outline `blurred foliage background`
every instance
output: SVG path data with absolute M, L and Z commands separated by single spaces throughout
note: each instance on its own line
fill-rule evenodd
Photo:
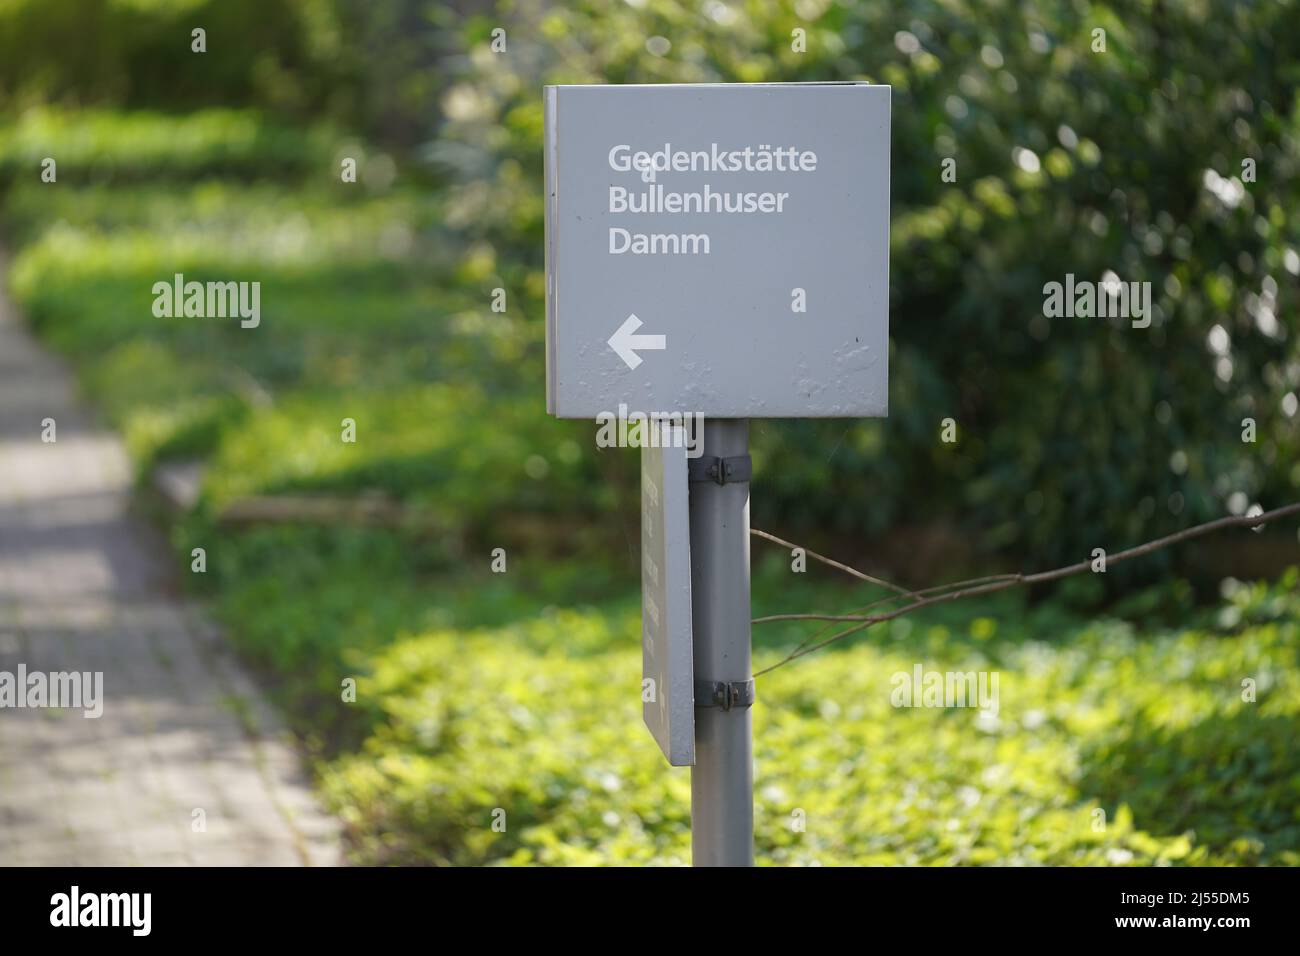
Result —
M 665 770 L 636 713 L 636 453 L 594 449 L 594 423 L 554 422 L 543 413 L 542 84 L 864 79 L 893 86 L 890 419 L 754 423 L 753 524 L 917 586 L 1004 568 L 1031 570 L 1125 547 L 1210 518 L 1293 501 L 1300 486 L 1300 361 L 1294 315 L 1300 280 L 1300 38 L 1297 3 L 875 0 L 519 0 L 0 0 L 0 215 L 12 258 L 8 284 L 36 331 L 75 363 L 87 394 L 127 439 L 145 489 L 164 464 L 201 465 L 198 504 L 167 516 L 182 570 L 195 541 L 221 542 L 198 584 L 277 693 L 314 756 L 322 789 L 350 825 L 356 859 L 374 862 L 671 862 L 685 859 L 687 776 Z M 1295 576 L 1270 587 L 1239 583 L 1300 561 L 1294 526 L 1177 549 L 1042 593 L 900 622 L 760 682 L 760 854 L 775 862 L 1295 862 L 1300 848 L 1300 772 L 1289 744 L 1297 710 Z M 965 713 L 888 710 L 888 673 L 919 659 L 934 667 L 1001 667 L 1014 698 L 994 728 Z M 263 324 L 153 318 L 151 285 L 180 272 L 190 279 L 262 281 Z M 1151 282 L 1153 325 L 1043 317 L 1043 286 L 1066 277 Z M 791 576 L 787 556 L 756 551 L 756 610 L 838 610 L 870 598 L 817 574 Z M 300 495 L 386 502 L 396 523 L 232 521 L 241 501 Z M 795 626 L 755 630 L 759 663 L 771 663 L 806 635 Z M 519 824 L 502 836 L 479 824 L 505 795 Z M 1239 700 L 1243 674 L 1272 694 L 1258 709 Z M 339 706 L 340 675 L 360 675 L 358 705 Z M 815 820 L 801 843 L 787 827 L 794 806 Z M 488 553 L 508 549 L 510 573 L 490 574 Z M 357 421 L 357 444 L 338 441 L 343 417 Z M 44 158 L 57 159 L 58 183 L 41 182 Z M 945 417 L 958 423 L 956 444 L 939 441 Z M 489 309 L 495 287 L 507 289 L 507 312 Z M 340 180 L 343 160 L 357 160 L 358 182 Z M 192 29 L 205 29 L 207 53 L 192 52 Z M 1115 825 L 1092 830 L 1097 806 Z
M 512 56 L 493 56 L 484 42 L 492 17 L 473 21 L 471 62 L 446 97 L 445 152 L 471 182 L 451 209 L 480 236 L 497 269 L 515 286 L 537 291 L 542 234 L 540 82 L 676 82 L 862 79 L 891 84 L 894 93 L 891 264 L 891 416 L 883 422 L 772 422 L 760 428 L 755 520 L 861 535 L 932 522 L 956 523 L 980 551 L 1004 550 L 1039 563 L 1074 560 L 1102 541 L 1134 541 L 1260 502 L 1287 500 L 1299 485 L 1296 404 L 1300 359 L 1289 327 L 1300 271 L 1296 225 L 1300 56 L 1293 4 L 1041 3 L 648 3 L 511 4 L 502 22 L 523 24 Z M 1145 332 L 1102 320 L 1043 318 L 1042 288 L 1070 273 L 1095 281 L 1107 273 L 1153 284 L 1153 323 Z M 945 416 L 960 425 L 956 447 L 936 440 Z M 1240 441 L 1245 416 L 1259 422 L 1258 443 Z M 791 52 L 791 30 L 807 29 L 807 54 Z M 662 57 L 646 52 L 653 35 L 672 43 Z M 956 159 L 957 182 L 939 176 L 943 159 Z M 1253 159 L 1258 179 L 1243 186 L 1242 160 Z M 1106 30 L 1106 52 L 1092 52 L 1095 28 Z

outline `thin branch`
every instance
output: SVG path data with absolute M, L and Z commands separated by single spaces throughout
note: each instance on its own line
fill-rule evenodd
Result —
M 902 595 L 896 595 L 883 598 L 855 610 L 846 615 L 801 614 L 776 614 L 752 619 L 751 623 L 756 624 L 795 620 L 818 620 L 833 621 L 864 620 L 864 612 L 878 606 L 895 601 L 904 596 L 918 599 L 935 595 L 954 588 L 999 581 L 1016 581 L 1019 575 L 1012 573 L 989 576 L 935 586 Z
M 858 579 L 893 591 L 900 595 L 912 596 L 912 592 L 891 583 L 864 573 L 806 548 L 803 548 L 807 556 L 846 573 Z M 751 528 L 750 534 L 792 549 L 803 547 L 794 544 L 762 530 Z
M 790 620 L 855 621 L 855 625 L 814 644 L 802 643 L 780 661 L 755 673 L 757 677 L 869 627 L 923 607 L 996 592 L 1015 586 L 1050 582 L 1091 569 L 1092 559 L 1063 567 L 1033 574 L 1013 574 L 979 578 L 926 590 L 931 591 L 947 588 L 941 593 L 918 597 L 913 603 L 874 615 L 775 615 L 755 621 Z M 1119 552 L 1106 558 L 1107 566 L 1147 554 L 1180 542 L 1232 527 L 1261 527 L 1269 521 L 1300 513 L 1300 502 L 1255 515 L 1229 516 L 1198 525 Z
M 860 580 L 894 591 L 895 593 L 857 609 L 857 614 L 878 606 L 902 598 L 917 599 L 923 592 L 912 592 L 886 581 L 866 575 L 858 570 L 805 548 L 805 554 L 809 554 L 831 567 L 844 572 Z M 751 528 L 751 534 L 792 549 L 801 547 L 762 530 Z M 807 636 L 795 649 L 797 651 L 818 638 L 830 629 L 830 622 Z M 760 618 L 751 623 L 762 623 L 769 620 L 781 619 L 781 615 L 771 618 Z

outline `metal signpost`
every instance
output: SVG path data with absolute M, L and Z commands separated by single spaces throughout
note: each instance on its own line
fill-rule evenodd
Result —
M 661 423 L 642 428 L 643 699 L 645 720 L 672 765 L 692 765 L 692 845 L 695 865 L 748 865 L 753 859 L 750 624 L 748 419 L 752 417 L 882 417 L 887 414 L 887 361 L 890 88 L 858 83 L 546 87 L 547 410 L 560 418 L 616 417 Z M 702 423 L 685 449 L 683 419 Z

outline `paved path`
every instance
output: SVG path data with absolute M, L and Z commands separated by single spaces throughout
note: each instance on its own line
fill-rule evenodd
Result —
M 0 287 L 0 682 L 6 672 L 103 671 L 103 716 L 88 720 L 80 711 L 0 707 L 0 864 L 318 865 L 339 863 L 337 822 L 317 808 L 297 759 L 273 713 L 199 610 L 178 596 L 174 554 L 147 524 L 128 512 L 132 474 L 118 438 L 91 420 L 74 396 L 71 377 L 22 329 Z M 42 419 L 56 420 L 57 442 L 41 442 Z M 207 830 L 195 830 L 196 810 L 202 810 Z

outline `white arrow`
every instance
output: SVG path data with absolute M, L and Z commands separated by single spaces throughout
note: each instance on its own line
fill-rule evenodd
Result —
M 636 349 L 653 350 L 664 350 L 666 346 L 666 336 L 662 334 L 652 334 L 638 335 L 634 334 L 643 324 L 635 314 L 631 314 L 607 341 L 609 345 L 631 370 L 642 364 L 642 358 L 636 354 Z

